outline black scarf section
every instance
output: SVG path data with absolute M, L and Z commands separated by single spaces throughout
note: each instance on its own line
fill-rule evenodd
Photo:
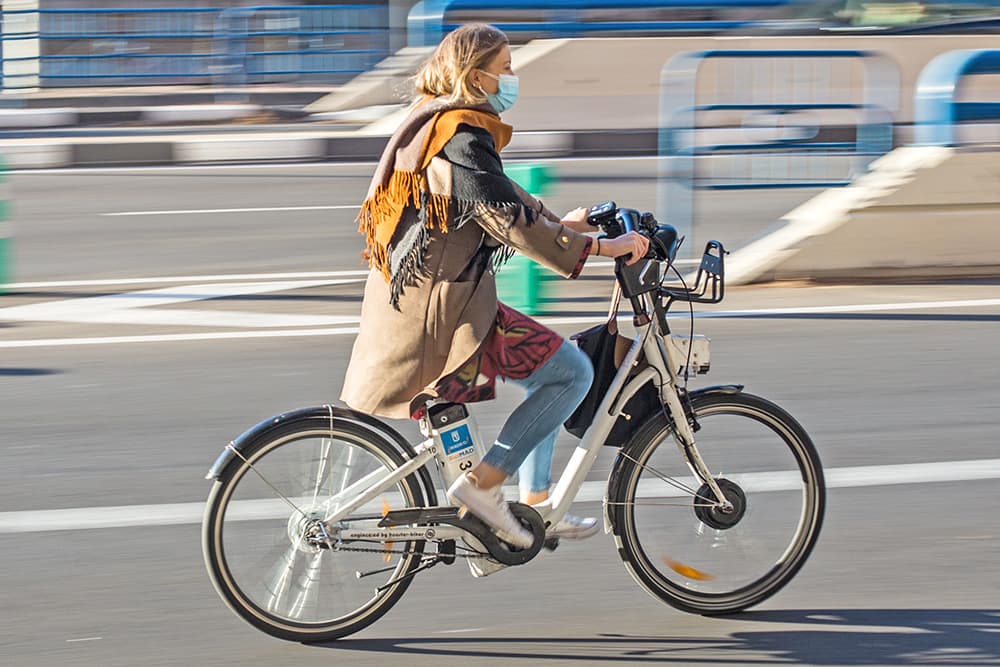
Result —
M 501 160 L 495 149 L 492 135 L 485 129 L 461 124 L 453 137 L 438 155 L 451 163 L 452 183 L 449 207 L 448 228 L 456 230 L 478 217 L 500 215 L 510 227 L 516 224 L 522 213 L 527 224 L 534 224 L 538 213 L 524 205 L 511 181 L 503 172 Z M 430 235 L 422 212 L 426 210 L 426 202 L 422 202 L 420 209 L 407 206 L 389 248 L 390 274 L 390 303 L 398 310 L 398 303 L 405 287 L 415 285 L 419 280 Z M 484 234 L 483 242 L 462 274 L 464 279 L 473 279 L 487 270 L 495 271 L 516 252 Z

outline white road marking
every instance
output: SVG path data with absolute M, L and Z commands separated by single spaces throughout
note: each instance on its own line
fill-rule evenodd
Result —
M 338 278 L 345 277 L 366 277 L 370 270 L 344 270 L 325 272 L 300 272 L 253 274 L 226 274 L 137 278 L 31 282 L 11 283 L 0 285 L 4 290 L 11 291 L 30 289 L 40 289 L 145 284 L 188 283 L 211 281 L 237 281 L 248 280 L 252 281 L 269 280 Z
M 168 504 L 92 507 L 46 510 L 12 511 L 0 513 L 0 533 L 19 533 L 192 524 L 201 523 L 205 506 L 202 502 Z M 1000 459 L 949 461 L 924 463 L 832 468 L 824 471 L 828 488 L 853 488 L 874 486 L 998 479 L 1000 475 Z M 797 490 L 798 474 L 791 471 L 748 473 L 732 479 L 749 491 L 765 492 Z M 289 507 L 280 499 L 235 501 L 232 509 L 240 514 L 240 520 L 261 520 L 288 517 Z M 579 502 L 603 501 L 606 490 L 606 481 L 590 481 L 583 484 L 575 500 Z M 671 487 L 657 484 L 655 490 L 639 489 L 642 497 L 678 497 L 686 494 Z M 505 487 L 505 495 L 512 500 L 517 496 L 516 486 Z
M 134 343 L 177 342 L 183 341 L 320 336 L 357 334 L 357 326 L 345 326 L 359 323 L 359 316 L 320 317 L 285 315 L 265 315 L 230 311 L 216 314 L 217 320 L 213 321 L 212 311 L 164 311 L 165 315 L 129 313 L 129 308 L 101 312 L 78 310 L 76 305 L 68 306 L 64 304 L 89 300 L 79 299 L 56 303 L 65 305 L 57 307 L 51 303 L 12 307 L 0 310 L 0 322 L 11 311 L 20 319 L 38 319 L 81 322 L 125 322 L 201 326 L 211 325 L 239 327 L 264 326 L 305 326 L 340 325 L 331 327 L 280 331 L 266 330 L 227 332 L 196 333 L 11 340 L 0 340 L 0 348 L 48 347 Z M 988 307 L 1000 305 L 1000 299 L 979 299 L 847 305 L 697 312 L 694 317 L 729 318 L 807 314 L 841 313 Z M 567 317 L 551 316 L 537 318 L 541 323 L 553 327 L 596 323 L 604 318 L 599 315 Z M 251 293 L 238 291 L 237 284 L 227 287 L 227 294 Z M 330 284 L 331 281 L 303 281 L 301 285 Z M 251 289 L 266 291 L 268 283 L 260 283 Z M 94 298 L 127 298 L 128 294 Z M 211 286 L 193 286 L 190 290 L 204 290 Z M 621 315 L 619 321 L 628 322 L 632 316 Z M 679 312 L 672 317 L 687 317 L 687 313 Z M 146 304 L 136 301 L 132 305 L 141 306 Z M 162 290 L 152 290 L 151 295 Z
M 18 175 L 59 175 L 135 173 L 194 171 L 222 171 L 231 170 L 236 171 L 260 169 L 272 170 L 281 170 L 324 167 L 329 168 L 367 166 L 373 171 L 377 160 L 352 162 L 302 162 L 239 164 L 171 165 L 157 166 L 113 167 L 79 167 L 9 170 L 7 174 Z
M 95 637 L 89 637 L 73 639 L 67 639 L 65 643 L 81 642 L 101 640 L 104 638 L 100 636 Z
M 205 341 L 239 339 L 303 337 L 355 334 L 359 331 L 358 327 L 342 327 L 338 328 L 310 329 L 295 329 L 276 331 L 236 331 L 183 334 L 164 334 L 119 336 L 63 338 L 59 339 L 36 339 L 5 341 L 0 341 L 0 348 L 28 348 L 143 343 Z
M 125 324 L 155 326 L 220 327 L 245 328 L 325 327 L 350 324 L 357 324 L 357 316 L 331 316 L 257 313 L 245 311 L 224 311 L 185 309 L 155 310 L 110 309 L 96 309 L 92 312 L 81 310 L 71 317 L 64 314 L 44 316 L 41 312 L 18 318 L 34 321 L 51 321 L 96 324 Z M 0 320 L 5 315 L 0 312 Z
M 335 210 L 358 209 L 359 205 L 353 204 L 351 205 L 323 205 L 301 206 L 272 207 L 236 208 L 201 209 L 175 210 L 158 210 L 111 212 L 99 214 L 105 217 L 154 216 L 171 215 L 208 214 L 220 214 L 266 212 L 314 211 L 319 210 Z
M 220 310 L 147 310 L 151 307 L 169 305 L 186 302 L 245 295 L 289 291 L 329 285 L 362 282 L 364 278 L 342 278 L 310 281 L 277 281 L 253 283 L 216 283 L 181 286 L 16 306 L 0 309 L 0 320 L 19 321 L 48 321 L 90 323 L 244 327 L 327 326 L 358 323 L 357 316 L 325 316 L 290 314 L 274 314 Z
M 737 311 L 703 312 L 696 312 L 695 317 L 735 317 L 761 315 L 778 315 L 874 312 L 883 311 L 916 310 L 948 308 L 984 307 L 1000 305 L 1000 299 L 968 299 L 966 300 L 932 301 L 889 303 L 838 305 L 742 310 Z

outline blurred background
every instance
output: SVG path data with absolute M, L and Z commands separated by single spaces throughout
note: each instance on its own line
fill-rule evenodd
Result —
M 1000 4 L 992 0 L 436 0 L 379 2 L 172 0 L 3 0 L 0 4 L 0 397 L 0 663 L 15 665 L 244 665 L 406 662 L 410 664 L 637 664 L 998 665 L 1000 622 L 996 346 L 1000 285 Z M 564 546 L 526 566 L 474 581 L 461 566 L 421 575 L 402 602 L 371 628 L 334 647 L 287 646 L 254 631 L 227 610 L 210 587 L 201 559 L 199 529 L 208 484 L 202 477 L 226 443 L 260 420 L 285 410 L 336 401 L 356 330 L 366 269 L 354 218 L 386 140 L 406 113 L 412 75 L 445 33 L 468 21 L 492 22 L 510 36 L 521 97 L 504 118 L 516 131 L 503 156 L 508 173 L 558 212 L 607 200 L 654 214 L 686 236 L 677 267 L 693 270 L 708 239 L 727 247 L 727 300 L 694 313 L 694 330 L 712 337 L 712 372 L 695 384 L 739 383 L 789 409 L 812 435 L 828 473 L 829 507 L 819 546 L 793 584 L 759 609 L 724 620 L 685 616 L 648 597 L 629 579 L 608 536 Z M 613 278 L 610 262 L 590 261 L 579 281 L 559 281 L 524 259 L 514 259 L 499 274 L 501 297 L 567 336 L 604 319 Z M 503 386 L 497 401 L 473 407 L 485 438 L 494 436 L 520 396 Z M 606 447 L 588 481 L 605 481 L 616 452 Z M 563 433 L 556 456 L 557 473 L 575 441 Z M 598 517 L 603 508 L 597 495 L 573 510 Z M 686 313 L 677 312 L 675 329 L 687 331 Z M 415 439 L 413 423 L 393 425 Z

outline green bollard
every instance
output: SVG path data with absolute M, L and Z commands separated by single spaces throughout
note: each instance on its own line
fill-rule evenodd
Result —
M 525 314 L 532 315 L 543 313 L 544 309 L 541 305 L 547 295 L 547 288 L 551 278 L 550 272 L 536 262 L 520 254 L 515 254 L 498 272 L 496 278 L 498 300 Z M 554 180 L 552 169 L 547 165 L 532 163 L 519 163 L 505 166 L 505 174 L 526 191 L 537 198 L 548 192 L 550 183 Z
M 9 207 L 6 195 L 6 189 L 0 197 L 0 295 L 6 291 L 6 284 L 11 281 L 10 263 L 12 255 L 11 251 L 12 235 L 7 218 Z M 0 187 L 5 183 L 6 164 L 0 158 Z

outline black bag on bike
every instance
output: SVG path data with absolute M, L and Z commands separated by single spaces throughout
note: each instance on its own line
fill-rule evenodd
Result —
M 571 336 L 571 340 L 575 340 L 580 350 L 590 358 L 594 368 L 594 380 L 590 389 L 577 408 L 564 424 L 567 431 L 577 437 L 582 437 L 595 418 L 599 406 L 605 396 L 632 341 L 618 334 L 616 318 L 620 293 L 617 287 L 608 321 Z M 647 383 L 625 404 L 622 416 L 617 419 L 604 444 L 610 446 L 620 447 L 627 443 L 633 432 L 654 412 L 662 409 L 657 391 L 652 383 Z

